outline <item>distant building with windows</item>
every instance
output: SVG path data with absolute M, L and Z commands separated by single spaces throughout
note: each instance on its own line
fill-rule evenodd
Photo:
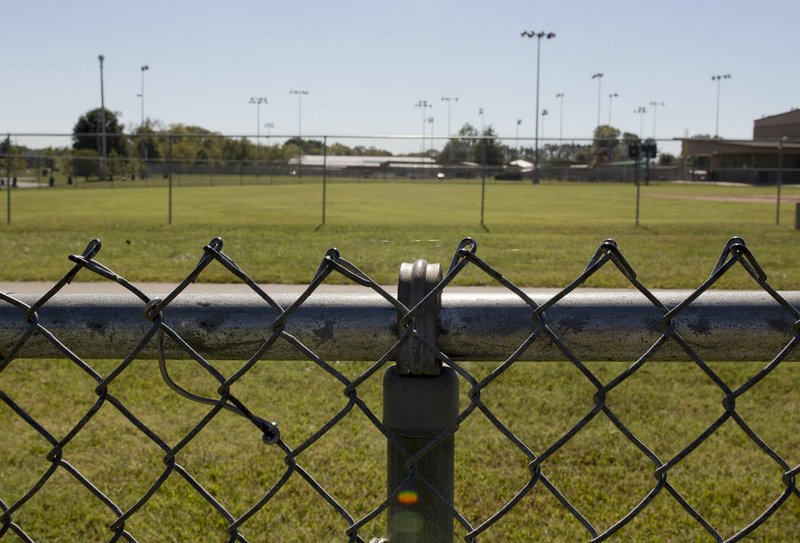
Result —
M 777 184 L 779 175 L 782 183 L 800 183 L 800 110 L 794 109 L 787 112 L 762 118 L 754 121 L 753 140 L 729 140 L 717 138 L 689 138 L 682 140 L 682 153 L 691 177 L 695 179 L 702 179 L 760 184 Z

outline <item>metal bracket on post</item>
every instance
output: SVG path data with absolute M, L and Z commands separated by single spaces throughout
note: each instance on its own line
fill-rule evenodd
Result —
M 454 431 L 447 432 L 459 414 L 459 381 L 456 372 L 439 361 L 433 352 L 421 342 L 411 337 L 398 349 L 396 366 L 388 368 L 384 375 L 384 423 L 394 435 L 387 443 L 387 494 L 393 496 L 387 507 L 388 535 L 391 543 L 452 543 L 454 534 L 454 520 L 452 512 L 454 497 L 454 460 L 455 440 Z M 418 304 L 441 280 L 440 266 L 419 260 L 412 264 L 404 263 L 401 267 L 398 289 L 398 300 L 410 309 Z M 414 318 L 413 325 L 416 332 L 432 345 L 436 345 L 440 296 L 435 296 Z M 436 445 L 411 464 L 409 460 L 435 441 Z
M 417 305 L 442 279 L 440 264 L 431 264 L 421 259 L 413 263 L 402 263 L 400 270 L 398 288 L 398 300 L 410 309 Z M 398 348 L 396 371 L 401 374 L 408 375 L 440 375 L 441 365 L 432 351 L 419 341 L 412 337 Z M 438 322 L 438 311 L 441 304 L 441 295 L 429 301 L 414 318 L 414 327 L 417 333 L 430 343 L 436 345 Z M 398 330 L 398 335 L 402 334 L 404 330 Z

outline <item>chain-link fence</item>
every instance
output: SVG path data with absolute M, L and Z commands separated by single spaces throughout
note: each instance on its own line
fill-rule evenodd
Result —
M 766 421 L 749 419 L 747 405 L 779 370 L 793 366 L 800 327 L 797 293 L 778 294 L 741 238 L 729 241 L 707 280 L 691 293 L 647 290 L 613 240 L 603 241 L 581 275 L 560 291 L 528 294 L 478 256 L 476 241 L 464 239 L 441 278 L 438 266 L 419 261 L 403 267 L 396 297 L 332 249 L 325 254 L 312 282 L 297 296 L 271 296 L 225 253 L 220 239 L 212 239 L 187 277 L 163 298 L 152 298 L 96 259 L 101 244 L 94 240 L 81 255 L 71 256 L 72 269 L 41 298 L 1 293 L 0 322 L 0 421 L 0 539 L 10 541 L 59 540 L 77 524 L 101 523 L 111 531 L 97 540 L 121 541 L 165 540 L 146 523 L 182 481 L 183 495 L 166 517 L 179 519 L 190 505 L 204 517 L 188 520 L 212 533 L 170 533 L 171 540 L 269 541 L 280 524 L 297 531 L 327 515 L 332 530 L 323 539 L 357 541 L 388 535 L 391 541 L 514 540 L 503 531 L 505 524 L 522 524 L 523 540 L 559 538 L 537 528 L 550 523 L 573 525 L 572 539 L 599 541 L 618 536 L 625 540 L 645 525 L 654 539 L 733 541 L 772 528 L 768 538 L 790 540 L 798 529 L 800 447 L 796 439 L 772 443 L 795 426 L 798 390 L 790 388 L 766 406 Z M 666 412 L 656 414 L 656 433 L 649 433 L 630 421 L 634 414 L 615 403 L 622 390 L 637 395 L 637 378 L 666 361 L 677 360 L 685 371 L 700 370 L 688 381 L 705 380 L 708 412 L 698 420 L 669 421 Z M 294 362 L 280 364 L 270 379 L 257 382 L 255 398 L 246 387 L 272 359 L 305 361 L 302 371 L 325 375 L 327 387 L 343 393 L 321 418 L 301 416 L 302 439 L 281 420 L 281 402 L 263 404 L 257 397 L 280 398 Z M 523 383 L 516 394 L 493 396 L 491 391 L 525 365 L 527 360 L 559 360 L 572 370 L 555 408 L 532 409 L 554 384 L 542 379 Z M 250 292 L 246 298 L 190 295 L 189 288 L 213 262 L 223 267 Z M 723 483 L 706 477 L 720 465 L 727 469 L 746 451 L 744 487 L 764 485 L 769 501 L 752 503 L 749 494 L 725 486 L 715 502 L 713 489 Z M 475 514 L 476 503 L 493 499 L 453 490 L 464 468 L 455 458 L 491 468 L 488 492 L 470 471 L 465 485 L 499 497 L 501 505 Z M 120 297 L 68 296 L 62 292 L 80 271 L 120 285 Z M 503 293 L 449 293 L 460 273 L 474 267 L 494 280 Z M 141 415 L 143 405 L 157 404 L 159 381 L 196 410 Z M 358 470 L 376 455 L 386 459 L 386 494 L 373 496 Z M 587 293 L 581 289 L 601 270 L 616 270 L 630 282 L 631 290 Z M 734 268 L 746 270 L 758 292 L 716 292 L 711 289 Z M 525 421 L 507 417 L 506 405 L 523 402 L 525 416 L 556 425 L 546 440 L 523 429 Z M 364 294 L 318 295 L 318 288 L 333 274 L 363 288 Z M 764 361 L 754 373 L 734 379 L 717 360 Z M 310 375 L 300 376 L 293 411 L 305 412 L 313 401 Z M 54 424 L 36 396 L 47 396 L 56 412 L 80 405 L 77 419 Z M 678 404 L 690 403 L 690 386 L 659 381 L 655 393 L 675 394 Z M 56 359 L 67 364 L 86 393 L 82 396 L 59 377 Z M 736 446 L 702 454 L 708 443 L 736 429 Z M 220 458 L 195 448 L 208 440 L 235 445 Z M 153 359 L 146 367 L 152 389 L 130 381 L 139 360 Z M 643 476 L 640 484 L 613 495 L 611 488 L 633 470 Z M 308 516 L 293 503 L 310 493 L 324 511 Z M 224 467 L 250 461 L 245 481 L 228 481 Z M 664 451 L 662 441 L 676 426 L 688 427 L 688 437 Z M 602 481 L 592 500 L 588 482 L 569 483 L 570 474 L 584 472 Z M 86 499 L 97 505 L 90 515 L 72 518 L 64 511 Z M 738 524 L 716 523 L 721 506 L 741 509 Z M 597 513 L 611 495 L 625 498 L 613 518 Z M 33 358 L 54 358 L 45 373 L 24 373 Z M 259 465 L 281 457 L 285 466 L 266 478 Z M 469 428 L 480 422 L 489 428 L 477 443 L 469 440 Z M 348 422 L 357 414 L 373 432 L 358 434 Z M 694 489 L 685 467 L 703 458 Z M 605 442 L 593 444 L 592 426 L 605 423 Z M 584 402 L 576 401 L 569 389 L 573 382 L 584 384 Z M 354 507 L 336 495 L 360 493 L 365 500 Z M 161 467 L 142 471 L 145 458 L 162 460 Z M 332 473 L 344 473 L 346 492 L 330 478 Z M 557 458 L 581 458 L 563 471 Z M 322 446 L 339 430 L 339 442 L 331 449 Z M 484 372 L 473 361 L 496 360 Z M 128 452 L 134 441 L 145 442 L 135 455 Z M 559 412 L 572 413 L 565 422 L 554 424 Z M 628 361 L 623 367 L 590 361 Z M 376 392 L 383 371 L 383 401 Z M 80 453 L 98 448 L 91 461 Z M 225 499 L 248 504 L 234 509 Z M 189 366 L 202 376 L 188 378 Z M 313 458 L 321 449 L 332 457 Z M 578 447 L 595 449 L 588 457 Z
M 180 127 L 156 132 L 149 128 L 133 134 L 112 133 L 48 134 L 7 134 L 0 146 L 0 178 L 25 186 L 78 188 L 82 187 L 161 186 L 171 175 L 176 185 L 193 186 L 302 182 L 305 176 L 314 179 L 324 175 L 342 180 L 470 180 L 484 176 L 501 181 L 541 180 L 634 182 L 637 177 L 642 180 L 704 180 L 737 182 L 765 185 L 800 182 L 800 143 L 781 140 L 734 140 L 671 138 L 641 140 L 634 133 L 611 137 L 541 138 L 500 136 L 491 126 L 451 135 L 395 136 L 371 135 L 226 135 Z M 644 141 L 657 144 L 653 157 L 641 156 L 639 169 L 629 147 Z

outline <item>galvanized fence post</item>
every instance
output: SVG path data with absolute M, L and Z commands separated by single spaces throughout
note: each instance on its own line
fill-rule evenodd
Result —
M 172 223 L 173 187 L 173 162 L 172 149 L 173 139 L 171 135 L 168 138 L 168 224 L 171 225 Z
M 7 206 L 7 225 L 11 225 L 11 135 L 8 134 L 6 142 L 7 143 L 6 156 L 6 188 L 7 196 L 6 200 Z
M 402 346 L 397 355 L 397 364 L 387 369 L 384 378 L 384 424 L 398 437 L 389 439 L 387 445 L 387 493 L 391 498 L 387 507 L 389 541 L 396 543 L 426 542 L 431 543 L 452 543 L 454 534 L 452 507 L 454 496 L 454 459 L 455 441 L 454 432 L 449 433 L 427 452 L 423 451 L 452 424 L 459 414 L 459 382 L 456 372 L 440 362 L 432 351 L 412 336 Z M 417 260 L 414 264 L 404 263 L 401 267 L 398 289 L 398 300 L 411 310 L 441 281 L 440 265 Z M 440 297 L 434 295 L 409 324 L 429 343 L 436 345 Z M 399 326 L 398 335 L 406 330 Z

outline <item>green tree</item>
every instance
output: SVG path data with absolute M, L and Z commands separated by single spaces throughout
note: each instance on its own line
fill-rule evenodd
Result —
M 8 158 L 10 154 L 10 168 L 12 177 L 22 174 L 27 168 L 27 164 L 25 159 L 22 155 L 23 148 L 12 144 L 10 138 L 6 137 L 0 144 L 0 177 L 5 178 L 8 168 Z
M 327 147 L 327 154 L 335 156 L 352 156 L 355 154 L 353 149 L 343 144 L 339 143 L 333 143 Z
M 89 177 L 99 175 L 99 161 L 97 151 L 92 149 L 78 149 L 73 152 L 72 169 L 75 176 L 83 177 L 88 181 Z
M 505 162 L 505 155 L 501 146 L 497 141 L 497 137 L 493 127 L 489 126 L 484 131 L 481 139 L 478 140 L 474 148 L 474 158 L 475 162 L 481 163 L 485 160 L 486 165 L 491 166 L 502 166 Z
M 457 138 L 450 139 L 439 154 L 437 161 L 441 164 L 455 164 L 474 160 L 474 149 L 477 143 L 478 131 L 468 123 L 459 130 Z
M 362 146 L 357 146 L 353 148 L 353 154 L 359 156 L 392 156 L 392 153 L 386 150 L 380 149 L 373 146 L 366 147 Z
M 146 119 L 144 124 L 136 126 L 134 130 L 135 137 L 131 139 L 133 148 L 130 154 L 136 155 L 145 160 L 156 160 L 162 157 L 158 134 L 164 130 L 158 121 L 154 121 L 150 119 Z
M 76 150 L 83 149 L 95 150 L 99 155 L 102 148 L 101 137 L 102 132 L 106 134 L 106 152 L 108 156 L 114 150 L 118 157 L 128 157 L 128 139 L 123 136 L 124 128 L 113 111 L 105 109 L 105 128 L 103 132 L 103 111 L 100 107 L 87 112 L 79 118 L 73 129 L 73 143 L 72 148 Z
M 676 158 L 673 154 L 669 153 L 661 153 L 658 158 L 658 165 L 670 165 L 676 162 Z
M 601 125 L 596 128 L 594 132 L 592 149 L 596 163 L 603 162 L 610 162 L 614 160 L 615 150 L 619 144 L 620 130 L 609 125 Z

